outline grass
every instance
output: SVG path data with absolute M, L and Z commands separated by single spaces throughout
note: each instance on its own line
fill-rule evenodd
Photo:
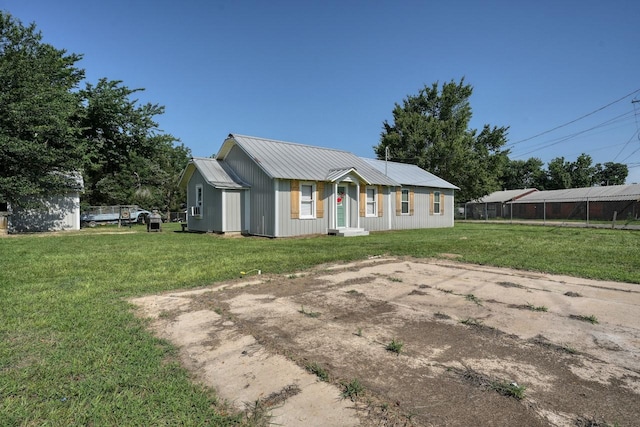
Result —
M 319 312 L 306 311 L 302 305 L 300 310 L 298 310 L 298 311 L 308 317 L 315 318 L 316 318 L 320 317 L 321 313 Z
M 27 235 L 0 239 L 0 394 L 3 424 L 11 425 L 236 425 L 243 420 L 243 414 L 231 414 L 217 399 L 213 391 L 192 382 L 188 372 L 181 367 L 175 346 L 150 334 L 146 320 L 136 317 L 126 298 L 182 288 L 193 288 L 240 277 L 240 272 L 258 268 L 265 274 L 290 275 L 316 265 L 365 259 L 374 253 L 392 256 L 437 257 L 444 253 L 460 254 L 458 261 L 571 275 L 589 278 L 640 283 L 640 255 L 633 248 L 640 247 L 640 232 L 613 230 L 556 228 L 501 224 L 457 224 L 454 228 L 376 233 L 355 239 L 320 237 L 289 239 L 242 238 L 234 240 L 207 234 L 173 233 L 181 228 L 176 224 L 164 224 L 162 233 L 146 233 L 144 226 L 121 229 L 106 227 L 49 235 Z M 590 247 L 589 251 L 575 251 L 580 247 Z
M 590 316 L 582 315 L 571 315 L 568 317 L 578 320 L 591 323 L 592 324 L 597 324 L 599 323 L 597 317 L 594 315 L 588 315 Z
M 399 355 L 402 350 L 403 346 L 404 345 L 402 341 L 396 341 L 395 338 L 385 347 L 387 351 L 389 351 L 395 353 Z
M 305 365 L 308 372 L 310 372 L 316 375 L 321 381 L 328 382 L 329 380 L 329 375 L 325 368 L 324 368 L 316 362 Z
M 343 398 L 350 398 L 353 402 L 358 395 L 363 394 L 364 388 L 358 379 L 354 379 L 348 383 L 343 383 L 344 389 L 342 395 Z
M 548 307 L 544 306 L 536 306 L 530 303 L 526 303 L 526 308 L 532 311 L 544 312 L 548 312 Z
M 480 299 L 473 294 L 466 294 L 465 297 L 466 300 L 469 301 L 473 302 L 477 305 L 481 306 L 482 304 Z
M 525 396 L 525 391 L 526 387 L 513 382 L 511 383 L 503 381 L 494 381 L 489 384 L 491 389 L 496 391 L 500 394 L 505 396 L 512 397 L 516 398 L 518 400 L 522 400 Z
M 483 324 L 480 320 L 472 318 L 467 318 L 459 321 L 459 322 L 468 326 L 474 326 L 478 327 L 483 326 Z

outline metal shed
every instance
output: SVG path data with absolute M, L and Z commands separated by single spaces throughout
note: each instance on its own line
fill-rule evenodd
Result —
M 637 220 L 640 214 L 640 183 L 631 185 L 623 185 L 540 191 L 532 193 L 509 203 L 513 206 L 513 218 L 532 219 L 579 220 L 583 221 L 598 220 L 606 221 L 625 220 Z

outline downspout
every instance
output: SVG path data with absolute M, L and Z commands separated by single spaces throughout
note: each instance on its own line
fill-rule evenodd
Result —
M 274 179 L 274 237 L 279 237 L 279 226 L 278 228 L 279 220 L 279 211 L 278 207 L 279 203 L 279 193 L 278 189 L 279 181 L 278 179 Z
M 388 207 L 387 211 L 388 219 L 388 229 L 391 230 L 393 226 L 392 223 L 393 216 L 392 213 L 392 207 L 391 203 L 392 199 L 391 191 L 391 187 L 387 187 L 388 189 L 388 194 L 387 201 Z
M 357 208 L 356 213 L 357 211 L 357 228 L 360 228 L 360 182 L 358 181 L 356 185 L 357 195 L 356 199 L 357 203 L 356 204 Z

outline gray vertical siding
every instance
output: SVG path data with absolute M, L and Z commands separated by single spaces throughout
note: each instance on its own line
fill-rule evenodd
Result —
M 210 232 L 223 232 L 221 213 L 221 191 L 210 186 L 203 177 L 200 172 L 196 169 L 191 178 L 187 190 L 187 203 L 188 207 L 187 218 L 188 229 L 193 231 Z M 191 207 L 195 205 L 196 195 L 196 187 L 202 184 L 203 192 L 203 196 L 202 217 L 193 217 L 191 214 Z
M 383 187 L 382 194 L 383 192 L 383 215 L 374 217 L 360 217 L 360 227 L 366 230 L 371 231 L 381 231 L 389 229 L 389 221 L 390 215 L 395 215 L 395 211 L 390 212 L 389 208 L 390 188 L 388 187 Z M 391 193 L 391 197 L 395 198 L 395 193 Z M 394 205 L 391 205 L 393 210 L 395 209 Z
M 329 221 L 329 200 L 327 196 L 331 191 L 331 183 L 324 183 L 324 189 L 323 194 L 317 196 L 324 201 L 324 214 L 322 218 L 308 219 L 291 219 L 291 180 L 278 180 L 276 181 L 278 208 L 277 206 L 278 216 L 278 232 L 277 237 L 283 237 L 303 235 L 322 234 L 327 233 Z
M 392 219 L 393 229 L 441 228 L 453 226 L 454 208 L 454 194 L 452 189 L 436 189 L 420 187 L 414 187 L 414 215 L 396 215 L 396 201 L 395 192 L 391 193 Z M 440 191 L 444 196 L 444 214 L 430 214 L 430 194 L 435 191 Z M 400 191 L 400 187 L 394 190 Z
M 225 158 L 225 162 L 232 168 L 239 178 L 246 182 L 251 184 L 249 200 L 249 205 L 250 213 L 249 218 L 248 233 L 256 235 L 275 236 L 275 207 L 274 184 L 272 179 L 267 175 L 255 164 L 254 160 L 249 158 L 238 146 L 234 146 Z

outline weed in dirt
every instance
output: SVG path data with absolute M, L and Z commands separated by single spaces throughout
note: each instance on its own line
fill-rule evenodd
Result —
M 565 296 L 574 297 L 581 297 L 582 295 L 576 292 L 568 291 L 569 292 L 564 293 Z
M 362 328 L 358 328 L 356 333 L 354 334 L 360 337 L 361 337 L 363 336 L 362 332 Z
M 321 313 L 319 312 L 314 312 L 306 311 L 304 308 L 304 306 L 301 306 L 301 308 L 298 312 L 305 315 L 305 316 L 313 318 L 317 318 L 320 317 Z
M 316 362 L 310 364 L 307 364 L 305 367 L 308 371 L 316 375 L 321 381 L 328 382 L 329 380 L 329 375 L 327 371 L 320 365 Z
M 472 318 L 468 318 L 466 319 L 460 320 L 460 323 L 470 326 L 474 326 L 478 327 L 483 326 L 482 322 L 480 320 Z
M 214 307 L 214 312 L 219 315 L 222 315 L 223 311 L 220 307 L 216 307 L 215 309 Z
M 505 396 L 517 398 L 515 399 L 520 400 L 524 399 L 524 394 L 526 387 L 518 384 L 514 382 L 493 381 L 490 385 L 491 389 L 496 391 L 500 394 Z
M 466 370 L 462 372 L 458 371 L 462 378 L 471 383 L 478 386 L 493 390 L 504 396 L 513 397 L 519 400 L 524 399 L 525 386 L 521 386 L 514 382 L 503 381 L 499 380 L 494 380 L 470 368 L 466 368 Z
M 244 420 L 246 425 L 253 427 L 265 427 L 271 425 L 271 417 L 268 407 L 259 399 L 252 403 L 245 403 L 245 412 Z
M 389 277 L 388 280 L 390 280 L 392 282 L 402 282 L 403 280 L 399 278 L 395 277 Z
M 404 345 L 402 341 L 396 341 L 395 338 L 388 344 L 387 343 L 386 350 L 392 352 L 393 352 L 399 355 L 402 350 L 403 345 Z
M 466 294 L 465 296 L 466 300 L 473 302 L 477 305 L 481 306 L 482 304 L 480 299 L 478 298 L 473 294 Z
M 446 289 L 436 288 L 440 291 L 448 294 L 452 294 L 453 292 L 453 290 Z
M 545 306 L 534 306 L 533 304 L 529 303 L 527 303 L 526 306 L 529 310 L 533 311 L 546 312 L 548 311 L 548 308 Z
M 356 290 L 352 289 L 345 292 L 352 295 L 357 295 L 360 293 Z
M 594 315 L 584 316 L 586 315 L 569 315 L 570 318 L 582 321 L 588 322 L 592 324 L 597 324 L 599 323 L 596 316 Z
M 618 423 L 610 424 L 602 419 L 598 419 L 592 416 L 579 416 L 575 419 L 574 424 L 577 427 L 618 427 L 619 425 Z
M 364 390 L 364 388 L 358 379 L 354 379 L 349 383 L 343 383 L 344 389 L 342 395 L 343 398 L 350 398 L 353 402 Z
M 172 317 L 172 315 L 171 311 L 161 310 L 158 316 L 161 319 L 168 319 Z
M 440 312 L 436 312 L 435 314 L 434 312 L 434 317 L 440 319 L 450 319 L 452 318 L 448 315 L 444 313 Z
M 532 342 L 546 348 L 570 354 L 576 354 L 579 352 L 574 348 L 567 345 L 561 345 L 555 344 L 550 341 L 542 335 L 538 335 L 530 340 Z
M 524 288 L 524 286 L 511 282 L 510 282 L 505 281 L 501 282 L 496 283 L 500 286 L 507 288 Z

